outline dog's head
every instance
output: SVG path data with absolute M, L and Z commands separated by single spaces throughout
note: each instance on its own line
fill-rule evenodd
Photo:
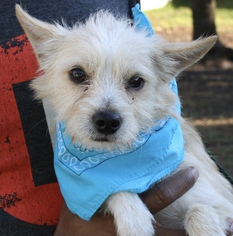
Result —
M 116 18 L 108 12 L 101 11 L 93 15 L 83 24 L 78 24 L 71 27 L 64 25 L 45 23 L 30 16 L 17 4 L 16 9 L 17 17 L 34 49 L 43 74 L 33 81 L 31 85 L 39 99 L 46 99 L 50 101 L 56 113 L 57 122 L 62 121 L 66 123 L 67 131 L 74 141 L 80 143 L 87 148 L 107 148 L 124 147 L 131 144 L 137 137 L 139 133 L 155 125 L 155 122 L 173 113 L 177 102 L 177 97 L 169 87 L 169 82 L 186 68 L 201 58 L 211 47 L 216 42 L 216 36 L 188 43 L 170 43 L 159 37 L 147 37 L 147 32 L 135 30 L 128 20 Z

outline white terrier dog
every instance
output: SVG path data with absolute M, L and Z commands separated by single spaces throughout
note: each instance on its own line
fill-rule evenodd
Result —
M 111 179 L 119 165 L 123 170 L 116 178 L 116 183 L 124 173 L 131 175 L 131 166 L 122 166 L 114 161 L 118 158 L 123 161 L 132 158 L 124 157 L 124 152 L 134 154 L 136 150 L 140 152 L 139 159 L 134 163 L 138 168 L 146 162 L 148 148 L 144 148 L 145 139 L 163 131 L 170 124 L 174 122 L 176 129 L 171 128 L 175 134 L 177 129 L 182 135 L 176 138 L 184 148 L 178 149 L 182 157 L 178 161 L 184 159 L 180 165 L 174 165 L 171 169 L 179 170 L 189 166 L 194 166 L 199 170 L 200 176 L 194 187 L 178 200 L 155 216 L 156 220 L 169 227 L 186 229 L 189 236 L 224 236 L 228 227 L 226 219 L 233 216 L 233 191 L 231 185 L 219 172 L 215 164 L 208 155 L 205 150 L 200 137 L 191 125 L 177 113 L 178 96 L 171 88 L 171 81 L 182 71 L 203 57 L 216 41 L 216 36 L 187 43 L 170 43 L 157 36 L 147 38 L 147 31 L 138 30 L 125 19 L 119 19 L 107 12 L 101 11 L 93 15 L 83 24 L 78 24 L 71 27 L 64 25 L 46 23 L 32 17 L 16 4 L 16 11 L 17 17 L 35 51 L 40 67 L 41 75 L 30 83 L 38 99 L 49 102 L 55 113 L 54 120 L 58 127 L 57 144 L 58 160 L 56 165 L 62 162 L 62 167 L 56 167 L 58 172 L 62 170 L 70 172 L 65 185 L 57 173 L 63 195 L 70 209 L 85 219 L 89 219 L 101 204 L 105 212 L 110 212 L 114 217 L 118 236 L 150 236 L 155 234 L 152 222 L 154 218 L 138 196 L 139 190 L 130 191 L 130 176 L 126 181 L 119 184 L 123 186 L 120 191 L 114 191 L 118 186 L 111 187 L 105 186 L 105 182 Z M 79 182 L 78 178 L 87 175 L 89 171 L 95 171 L 95 167 L 101 168 L 101 172 L 93 172 L 94 179 L 102 184 L 102 190 L 90 181 Z M 67 196 L 66 185 L 75 180 L 76 174 L 78 183 L 77 188 L 87 188 L 82 191 L 75 189 L 71 197 Z M 161 140 L 157 138 L 158 148 L 164 145 L 167 150 L 160 152 L 162 153 L 175 149 L 177 145 L 166 144 L 166 137 Z M 144 180 L 144 173 L 132 178 L 140 185 Z M 158 179 L 153 177 L 146 183 L 147 187 L 138 187 L 144 191 Z M 87 153 L 105 152 L 104 156 L 87 157 Z M 73 152 L 76 144 L 81 157 L 79 163 Z M 79 198 L 85 202 L 75 206 L 69 202 L 76 201 L 75 197 Z M 87 200 L 89 195 L 93 197 L 94 204 L 93 209 Z M 108 160 L 113 161 L 115 166 L 106 167 Z M 84 208 L 88 208 L 91 212 L 88 216 L 84 212 Z M 68 151 L 64 149 L 70 144 L 74 146 Z M 120 157 L 112 157 L 111 153 L 118 153 Z M 169 142 L 174 138 L 167 132 Z M 94 196 L 90 195 L 97 190 Z

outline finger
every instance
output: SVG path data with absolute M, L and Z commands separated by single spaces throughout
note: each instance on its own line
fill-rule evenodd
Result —
M 188 168 L 181 170 L 173 175 L 167 178 L 156 184 L 155 185 L 155 186 L 144 193 L 141 196 L 144 202 L 147 206 L 151 212 L 153 214 L 154 214 L 166 207 L 170 204 L 176 200 L 189 190 L 191 188 L 192 188 L 196 181 L 199 175 L 199 173 L 196 169 L 192 167 L 188 167 Z
M 156 236 L 187 236 L 187 234 L 184 230 L 180 230 L 170 229 L 166 228 L 155 222 L 154 225 L 154 227 L 156 231 Z

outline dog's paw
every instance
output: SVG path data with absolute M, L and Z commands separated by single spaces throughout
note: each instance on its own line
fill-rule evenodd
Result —
M 117 235 L 122 236 L 140 236 L 138 235 L 145 236 L 151 236 L 155 235 L 154 229 L 152 224 L 153 218 L 151 214 L 150 214 L 148 210 L 138 211 L 132 211 L 131 209 L 131 214 L 125 213 L 126 214 L 121 217 L 117 218 L 115 218 L 115 222 L 117 230 Z
M 114 217 L 117 233 L 117 235 L 122 236 L 151 236 L 155 235 L 153 224 L 154 219 L 152 215 L 144 204 L 138 196 L 137 194 L 126 192 L 121 192 L 110 196 L 107 202 L 107 210 L 111 212 Z
M 210 206 L 201 204 L 193 204 L 189 209 L 186 216 L 185 223 L 185 228 L 189 236 L 207 236 L 205 235 L 212 236 L 225 236 L 224 228 L 225 228 L 220 219 L 214 208 Z

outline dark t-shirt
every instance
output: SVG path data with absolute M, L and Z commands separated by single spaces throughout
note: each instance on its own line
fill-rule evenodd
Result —
M 99 9 L 109 9 L 115 13 L 125 15 L 129 14 L 131 8 L 137 1 L 119 0 L 115 1 L 103 0 L 84 1 L 78 0 L 68 0 L 64 1 L 58 0 L 42 0 L 38 1 L 28 0 L 13 1 L 5 0 L 1 0 L 0 3 L 0 236 L 16 236 L 39 235 L 44 236 L 49 235 L 53 235 L 60 211 L 61 207 L 62 199 L 53 169 L 53 151 L 44 112 L 43 105 L 33 99 L 33 95 L 28 86 L 29 81 L 33 78 L 38 67 L 33 51 L 15 16 L 15 12 L 14 7 L 15 3 L 20 3 L 33 17 L 50 22 L 63 19 L 70 25 L 79 20 L 83 21 L 89 16 L 90 12 L 94 12 Z

